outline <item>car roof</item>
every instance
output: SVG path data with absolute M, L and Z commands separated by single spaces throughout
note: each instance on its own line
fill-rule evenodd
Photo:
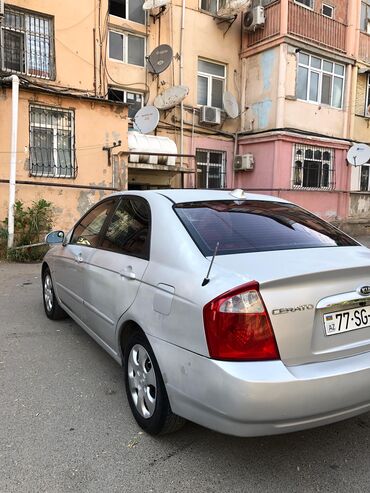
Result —
M 166 197 L 175 203 L 204 201 L 217 200 L 239 200 L 236 196 L 231 194 L 234 190 L 221 190 L 199 189 L 157 189 L 155 190 L 135 190 L 118 192 L 118 194 L 131 194 L 145 196 L 161 195 Z M 249 193 L 248 190 L 244 190 L 245 194 L 241 200 L 256 200 L 271 201 L 289 203 L 288 201 L 275 196 L 259 194 Z

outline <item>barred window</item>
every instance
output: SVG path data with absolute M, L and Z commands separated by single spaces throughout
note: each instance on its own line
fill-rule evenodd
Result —
M 54 49 L 54 38 L 52 18 L 20 10 L 5 8 L 4 17 L 1 30 L 1 50 L 0 54 L 1 60 L 1 69 L 4 71 L 21 73 L 35 77 L 49 79 L 53 77 L 54 71 L 54 61 L 53 57 Z
M 292 188 L 317 188 L 332 189 L 334 186 L 334 150 L 329 148 L 314 147 L 298 144 L 296 144 L 294 150 Z
M 56 108 L 34 105 L 30 105 L 30 174 L 37 176 L 62 177 L 74 177 L 76 173 L 75 162 L 74 133 L 74 112 L 70 110 L 64 110 Z
M 226 159 L 226 156 L 224 152 L 205 150 L 198 150 L 196 152 L 197 174 L 197 188 L 225 188 Z

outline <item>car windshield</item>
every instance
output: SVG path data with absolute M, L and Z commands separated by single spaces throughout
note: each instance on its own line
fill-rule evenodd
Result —
M 219 241 L 217 255 L 279 250 L 343 246 L 355 246 L 359 244 L 342 232 L 314 215 L 292 204 L 272 201 L 250 200 L 246 201 L 207 201 L 176 204 L 173 208 L 198 247 L 205 256 L 212 256 L 216 246 Z

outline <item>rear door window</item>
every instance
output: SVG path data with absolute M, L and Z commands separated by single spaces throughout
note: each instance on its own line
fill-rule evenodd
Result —
M 110 221 L 107 229 L 104 235 L 101 247 L 107 250 L 139 257 L 149 259 L 150 227 L 150 209 L 148 204 L 144 199 L 137 197 L 124 197 L 120 202 Z
M 231 201 L 216 201 L 198 202 L 178 204 L 174 206 L 174 210 L 203 254 L 207 256 L 212 256 L 218 242 L 219 244 L 217 255 L 278 250 L 342 246 L 355 246 L 359 244 L 334 227 L 312 214 L 292 204 L 277 202 L 252 200 L 243 202 Z

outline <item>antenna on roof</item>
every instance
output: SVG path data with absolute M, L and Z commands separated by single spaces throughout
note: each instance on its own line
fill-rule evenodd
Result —
M 217 242 L 215 248 L 211 262 L 206 276 L 203 280 L 202 285 L 202 287 L 206 285 L 210 282 L 210 277 L 209 279 L 210 272 L 212 268 L 215 257 L 216 257 L 219 246 L 219 242 Z

